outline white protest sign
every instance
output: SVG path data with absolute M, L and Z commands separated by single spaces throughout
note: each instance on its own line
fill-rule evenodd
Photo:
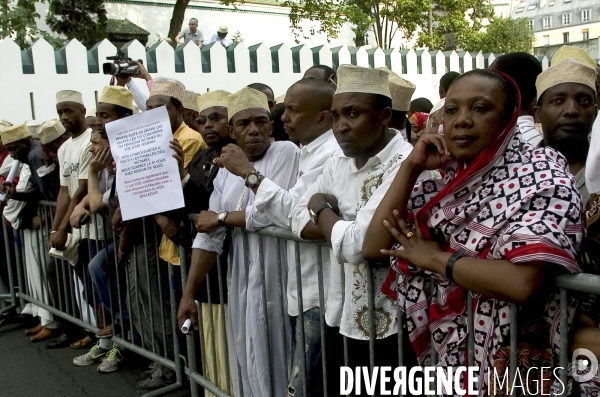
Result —
M 112 156 L 116 164 L 116 187 L 122 214 L 123 220 L 138 218 L 184 207 L 184 199 L 177 162 L 172 156 L 173 150 L 169 148 L 169 142 L 172 138 L 171 124 L 166 107 L 161 107 L 108 123 L 105 127 L 109 138 Z

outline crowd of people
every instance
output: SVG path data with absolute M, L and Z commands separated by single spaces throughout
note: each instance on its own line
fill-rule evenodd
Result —
M 151 93 L 147 98 L 128 77 L 119 77 L 115 86 L 105 86 L 94 111 L 87 112 L 80 92 L 65 90 L 56 94 L 58 119 L 46 121 L 37 130 L 35 140 L 25 125 L 1 121 L 0 171 L 5 179 L 15 159 L 23 163 L 17 180 L 1 184 L 8 198 L 3 210 L 5 224 L 23 231 L 29 291 L 39 301 L 55 306 L 63 279 L 56 255 L 41 259 L 37 253 L 51 248 L 72 264 L 74 283 L 79 283 L 78 310 L 99 332 L 74 341 L 73 326 L 58 322 L 48 310 L 29 304 L 29 314 L 40 319 L 39 325 L 27 331 L 33 341 L 46 341 L 48 347 L 67 346 L 91 349 L 73 360 L 79 367 L 99 363 L 98 372 L 116 372 L 125 352 L 109 338 L 131 331 L 165 357 L 173 357 L 173 333 L 191 319 L 191 332 L 212 330 L 215 341 L 208 350 L 217 372 L 207 365 L 207 377 L 221 388 L 232 387 L 234 396 L 323 396 L 323 359 L 327 359 L 329 395 L 339 395 L 339 366 L 368 367 L 373 338 L 375 366 L 438 365 L 446 371 L 468 364 L 467 334 L 474 334 L 479 396 L 487 395 L 491 370 L 502 376 L 510 370 L 511 304 L 518 304 L 518 368 L 527 375 L 527 391 L 535 389 L 541 394 L 561 393 L 552 372 L 558 363 L 561 336 L 569 335 L 571 351 L 583 347 L 600 356 L 600 312 L 594 296 L 570 293 L 568 305 L 569 330 L 559 329 L 559 295 L 552 279 L 561 273 L 600 272 L 600 121 L 596 121 L 600 68 L 584 50 L 564 45 L 546 71 L 530 53 L 510 53 L 497 58 L 488 69 L 445 74 L 440 83 L 440 102 L 434 105 L 424 98 L 412 99 L 416 86 L 385 68 L 313 66 L 278 99 L 266 84 L 254 83 L 234 93 L 218 90 L 201 95 L 187 90 L 178 80 L 151 76 L 139 65 Z M 165 106 L 168 112 L 173 136 L 169 146 L 178 165 L 186 208 L 123 222 L 106 124 L 137 113 Z M 153 390 L 176 382 L 173 371 L 156 362 L 139 387 Z M 177 285 L 177 324 L 171 324 L 170 280 L 181 280 L 179 248 L 183 246 L 189 266 L 187 283 Z M 287 229 L 306 242 L 282 244 L 275 238 L 251 233 L 271 225 Z M 567 390 L 574 395 L 596 395 L 600 390 L 600 377 L 579 384 L 570 376 Z M 99 304 L 114 316 L 94 319 L 88 276 Z M 56 201 L 54 213 L 38 211 L 39 200 Z M 467 294 L 472 295 L 473 329 L 467 322 Z M 202 35 L 191 22 L 181 36 Z M 185 224 L 189 214 L 196 214 L 193 234 Z M 317 249 L 310 241 L 326 241 L 331 246 Z M 166 264 L 171 264 L 176 276 L 169 278 Z M 399 341 L 399 324 L 404 324 L 403 341 Z M 39 233 L 49 223 L 49 234 Z M 325 319 L 325 341 L 320 330 Z M 405 345 L 399 358 L 398 343 Z

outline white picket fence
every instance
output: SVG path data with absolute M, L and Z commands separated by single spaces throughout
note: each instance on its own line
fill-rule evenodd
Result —
M 475 68 L 486 68 L 497 56 L 493 54 L 448 51 L 406 50 L 372 48 L 367 46 L 358 48 L 345 46 L 329 48 L 325 45 L 310 48 L 306 45 L 288 46 L 284 44 L 268 47 L 262 43 L 246 47 L 243 43 L 233 45 L 227 49 L 219 45 L 206 46 L 201 51 L 194 45 L 179 46 L 175 51 L 167 42 L 159 42 L 147 50 L 138 40 L 126 44 L 123 48 L 129 58 L 142 59 L 153 76 L 173 77 L 183 82 L 187 89 L 200 93 L 210 90 L 223 89 L 234 92 L 251 83 L 260 82 L 272 87 L 276 96 L 284 94 L 289 86 L 299 79 L 308 68 L 316 64 L 324 64 L 335 68 L 342 64 L 353 64 L 365 67 L 375 67 L 386 66 L 418 86 L 413 98 L 426 97 L 435 103 L 438 99 L 438 86 L 440 77 L 448 71 L 466 72 Z M 57 52 L 46 40 L 40 39 L 24 52 L 11 39 L 5 39 L 0 42 L 0 118 L 16 123 L 34 119 L 41 121 L 56 117 L 55 104 L 55 95 L 58 90 L 69 89 L 82 92 L 87 109 L 93 109 L 103 86 L 109 84 L 110 76 L 102 74 L 102 63 L 107 62 L 106 57 L 116 55 L 116 47 L 106 39 L 88 51 L 78 40 L 73 40 Z M 544 69 L 548 67 L 550 61 L 545 57 L 540 60 Z M 140 87 L 147 91 L 145 84 L 138 80 Z

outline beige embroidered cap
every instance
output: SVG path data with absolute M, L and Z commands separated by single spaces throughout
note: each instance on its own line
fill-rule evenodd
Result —
M 201 95 L 197 99 L 198 112 L 201 112 L 209 108 L 214 107 L 228 107 L 228 99 L 231 93 L 223 90 L 217 90 L 215 91 L 211 91 Z
M 171 97 L 176 99 L 183 104 L 184 101 L 185 87 L 180 81 L 170 78 L 158 77 L 153 80 L 152 89 L 150 93 L 150 97 L 159 95 Z
M 59 91 L 56 95 L 57 103 L 58 104 L 65 102 L 72 102 L 80 104 L 84 106 L 85 106 L 82 98 L 82 94 L 79 92 L 71 90 L 61 90 L 63 91 Z
M 578 60 L 571 58 L 565 59 L 547 69 L 539 75 L 536 80 L 536 85 L 538 100 L 546 90 L 562 83 L 576 83 L 586 85 L 596 92 L 596 88 L 595 84 L 596 78 L 596 70 L 591 68 Z
M 201 95 L 194 92 L 185 90 L 183 104 L 184 108 L 191 110 L 198 111 L 198 97 Z
M 54 119 L 43 122 L 37 130 L 37 134 L 42 145 L 46 144 L 55 140 L 62 136 L 66 131 L 64 127 L 61 122 L 57 119 Z
M 337 78 L 338 82 L 337 89 L 334 95 L 345 93 L 356 93 L 379 94 L 391 98 L 391 94 L 389 89 L 388 78 L 389 71 L 385 69 L 373 69 L 344 64 L 339 67 L 337 71 Z
M 380 67 L 379 70 L 383 70 L 389 73 L 388 78 L 389 88 L 392 100 L 392 109 L 399 111 L 408 111 L 410 106 L 411 99 L 413 94 L 416 89 L 415 85 L 409 81 L 404 79 L 390 70 L 384 67 Z
M 227 105 L 228 111 L 228 120 L 231 120 L 234 115 L 243 110 L 247 109 L 256 108 L 265 109 L 270 114 L 267 96 L 261 92 L 251 88 L 246 87 L 229 96 Z
M 0 137 L 4 145 L 24 139 L 32 137 L 26 125 L 24 124 L 18 124 L 20 125 L 15 125 L 7 127 L 4 131 L 0 132 Z
M 284 94 L 285 95 L 281 95 L 275 98 L 275 104 L 277 104 L 284 103 L 286 95 Z
M 218 33 L 220 33 L 224 34 L 228 33 L 228 29 L 227 26 L 220 26 L 218 30 Z
M 4 120 L 0 120 L 0 132 L 5 130 L 7 128 L 13 125 L 12 123 L 8 121 L 3 119 Z
M 127 88 L 120 86 L 105 86 L 103 90 L 102 94 L 98 101 L 100 103 L 106 103 L 111 104 L 125 108 L 133 111 L 133 94 Z
M 596 69 L 596 64 L 591 56 L 584 49 L 571 46 L 567 45 L 563 45 L 554 55 L 551 60 L 551 65 L 553 66 L 566 59 L 572 58 L 576 60 L 593 69 Z

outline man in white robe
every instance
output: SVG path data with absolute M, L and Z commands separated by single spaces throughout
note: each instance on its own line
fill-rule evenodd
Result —
M 196 222 L 199 233 L 194 242 L 190 271 L 178 312 L 179 328 L 187 318 L 191 319 L 194 329 L 198 330 L 198 315 L 194 294 L 222 249 L 226 228 L 233 228 L 230 264 L 228 275 L 228 307 L 229 313 L 228 342 L 232 383 L 236 397 L 287 396 L 287 384 L 292 354 L 292 336 L 285 295 L 287 275 L 287 257 L 284 244 L 279 251 L 275 239 L 251 234 L 245 235 L 244 227 L 251 231 L 270 225 L 271 221 L 256 210 L 251 189 L 260 183 L 262 175 L 286 190 L 294 186 L 298 171 L 299 149 L 290 142 L 280 142 L 270 143 L 269 137 L 272 129 L 266 95 L 250 88 L 244 88 L 228 98 L 229 133 L 239 146 L 229 145 L 222 149 L 221 157 L 230 164 L 242 157 L 247 158 L 256 170 L 242 178 L 232 174 L 225 169 L 221 169 L 214 181 L 214 190 L 210 198 L 209 210 L 201 213 Z

